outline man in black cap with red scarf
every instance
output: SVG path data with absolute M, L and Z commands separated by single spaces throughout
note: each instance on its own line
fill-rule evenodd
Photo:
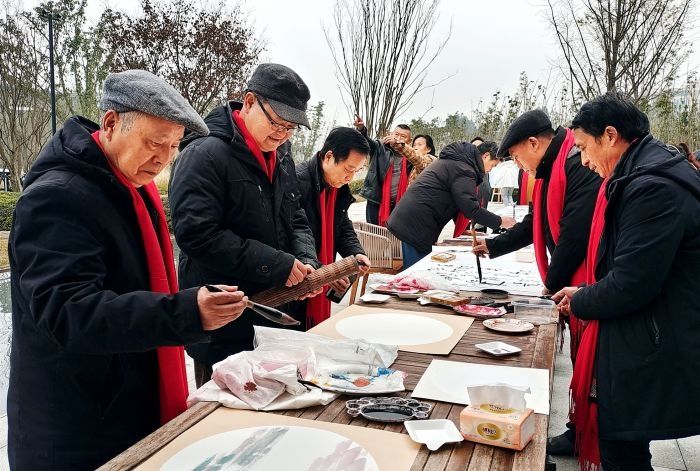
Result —
M 288 140 L 301 126 L 310 127 L 305 112 L 310 95 L 306 84 L 293 70 L 279 64 L 260 64 L 248 82 L 242 102 L 231 101 L 213 110 L 204 120 L 210 131 L 209 136 L 187 135 L 181 147 L 182 152 L 175 163 L 169 193 L 174 233 L 180 249 L 179 272 L 181 286 L 194 286 L 208 283 L 212 280 L 234 281 L 251 295 L 276 286 L 292 286 L 298 284 L 319 265 L 313 237 L 304 211 L 299 205 L 300 193 Z M 247 310 L 234 328 L 223 328 L 214 333 L 210 343 L 187 346 L 187 351 L 195 359 L 195 378 L 198 386 L 210 379 L 213 364 L 233 354 L 253 348 L 254 325 L 276 326 Z M 281 308 L 304 323 L 305 315 L 303 303 L 292 303 Z
M 536 180 L 533 195 L 533 211 L 504 234 L 492 239 L 481 241 L 474 249 L 475 253 L 493 258 L 509 253 L 534 243 L 537 265 L 545 288 L 543 294 L 552 294 L 566 286 L 575 286 L 585 281 L 585 260 L 592 217 L 598 191 L 603 179 L 582 165 L 579 151 L 574 145 L 573 131 L 560 127 L 555 131 L 547 115 L 542 110 L 531 110 L 516 119 L 507 130 L 498 152 L 499 156 L 511 155 L 519 166 Z M 548 454 L 573 455 L 575 434 L 570 427 L 566 433 L 548 440 Z M 582 329 L 578 320 L 571 316 L 570 320 L 571 342 L 571 358 L 574 363 Z

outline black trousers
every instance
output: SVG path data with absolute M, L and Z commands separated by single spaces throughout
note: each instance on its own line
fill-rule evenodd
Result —
M 194 372 L 196 387 L 199 388 L 204 384 L 210 380 L 213 373 L 213 369 L 212 367 L 194 360 Z
M 613 441 L 600 439 L 599 443 L 601 459 L 601 466 L 603 471 L 654 471 L 651 464 L 650 441 L 637 441 L 633 442 L 625 441 Z

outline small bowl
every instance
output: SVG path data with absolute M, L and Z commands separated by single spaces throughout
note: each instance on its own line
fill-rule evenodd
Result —
M 432 419 L 434 420 L 411 421 L 404 422 L 404 426 L 412 440 L 418 443 L 426 444 L 429 450 L 435 451 L 446 443 L 457 443 L 463 441 L 463 437 L 453 422 L 447 419 Z
M 390 295 L 385 294 L 371 293 L 367 293 L 359 298 L 365 303 L 379 304 L 387 302 L 390 298 Z

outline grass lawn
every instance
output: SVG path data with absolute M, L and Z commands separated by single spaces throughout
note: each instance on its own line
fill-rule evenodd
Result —
M 2 232 L 0 235 L 0 269 L 5 269 L 9 268 L 8 245 L 9 232 Z

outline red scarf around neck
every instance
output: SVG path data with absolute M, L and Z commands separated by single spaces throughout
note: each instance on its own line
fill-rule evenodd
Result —
M 335 258 L 334 233 L 335 203 L 336 204 L 337 188 L 325 188 L 320 192 L 319 199 L 321 244 L 318 253 L 318 259 L 324 266 L 333 263 Z M 312 298 L 307 300 L 307 328 L 311 328 L 330 317 L 331 306 L 330 301 L 326 296 L 329 286 L 325 286 L 322 293 Z
M 391 194 L 394 162 L 392 157 L 392 161 L 384 178 L 382 190 L 382 198 L 379 209 L 378 218 L 378 224 L 385 227 L 391 213 Z M 407 159 L 402 156 L 401 163 L 401 170 L 396 198 L 395 205 L 399 203 L 406 190 L 408 185 L 407 164 Z
M 267 152 L 265 156 L 254 139 L 247 128 L 243 119 L 241 118 L 238 110 L 233 110 L 233 118 L 246 143 L 247 146 L 256 159 L 267 176 L 270 182 L 272 182 L 276 163 L 276 151 Z
M 528 203 L 527 199 L 527 195 L 529 176 L 528 172 L 523 170 L 520 179 L 520 188 L 519 201 L 519 205 L 527 205 Z
M 576 446 L 579 452 L 579 460 L 582 470 L 598 469 L 600 465 L 600 459 L 597 415 L 598 411 L 597 404 L 589 398 L 594 375 L 595 359 L 599 330 L 599 321 L 591 320 L 586 325 L 581 336 L 577 357 L 570 386 L 571 405 L 570 412 L 570 419 L 576 428 Z M 590 285 L 596 282 L 595 269 L 599 244 L 603 233 L 605 221 L 605 212 L 607 207 L 606 188 L 608 180 L 606 179 L 600 187 L 593 216 L 585 266 L 585 282 Z
M 143 187 L 149 200 L 158 213 L 157 232 L 154 227 L 144 200 L 134 186 L 127 179 L 121 171 L 117 169 L 107 157 L 99 138 L 100 132 L 96 131 L 91 136 L 102 151 L 113 173 L 119 182 L 129 190 L 144 246 L 149 276 L 150 290 L 157 293 L 174 294 L 179 290 L 174 265 L 173 250 L 162 202 L 155 183 L 151 182 Z M 184 350 L 182 346 L 157 347 L 159 398 L 160 421 L 163 425 L 187 409 L 186 401 L 188 393 L 188 387 L 184 357 Z
M 568 155 L 574 145 L 574 135 L 570 129 L 566 129 L 566 135 L 553 164 L 547 192 L 547 219 L 554 243 L 558 243 L 560 232 L 559 224 L 563 211 L 567 182 L 565 166 Z M 533 238 L 536 262 L 543 282 L 545 282 L 549 266 L 544 223 L 542 211 L 542 196 L 545 179 L 535 179 L 533 195 Z M 571 348 L 571 360 L 575 363 L 581 332 L 580 321 L 573 316 L 570 316 Z M 569 282 L 570 286 L 577 286 L 585 281 L 585 260 L 574 274 Z

